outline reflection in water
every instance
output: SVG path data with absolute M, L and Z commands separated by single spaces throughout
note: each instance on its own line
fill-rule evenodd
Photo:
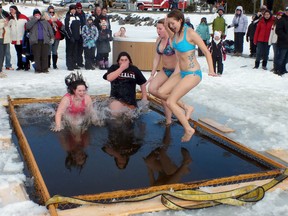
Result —
M 170 132 L 170 127 L 166 127 L 162 143 L 164 144 L 160 147 L 158 147 L 149 154 L 144 160 L 148 168 L 148 172 L 151 186 L 163 185 L 166 184 L 179 183 L 182 176 L 190 172 L 189 165 L 192 161 L 191 157 L 188 150 L 184 148 L 181 148 L 181 153 L 183 158 L 180 166 L 178 167 L 171 159 L 167 154 L 167 150 L 168 150 L 171 139 Z M 155 177 L 154 172 L 157 176 L 157 172 L 159 177 Z
M 103 151 L 113 157 L 115 161 L 116 165 L 119 169 L 125 169 L 128 164 L 130 156 L 134 154 L 139 150 L 142 145 L 145 134 L 145 125 L 143 122 L 139 121 L 136 122 L 131 119 L 125 119 L 113 119 L 107 120 L 106 125 L 108 132 L 108 139 L 106 144 L 102 148 Z
M 86 162 L 86 160 L 88 156 L 86 152 L 85 153 L 85 149 L 89 144 L 89 134 L 87 130 L 83 131 L 84 130 L 78 130 L 76 128 L 68 130 L 64 130 L 59 133 L 59 137 L 61 145 L 62 145 L 63 149 L 67 151 L 67 156 L 65 160 L 65 166 L 70 172 L 73 167 L 77 169 L 79 169 L 79 173 L 81 171 Z

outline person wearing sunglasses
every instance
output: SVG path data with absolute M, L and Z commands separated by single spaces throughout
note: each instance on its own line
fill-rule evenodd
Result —
M 48 66 L 50 69 L 51 63 L 51 55 L 52 57 L 53 69 L 58 69 L 57 63 L 58 57 L 58 48 L 60 41 L 60 40 L 64 39 L 64 35 L 60 32 L 64 29 L 64 27 L 63 23 L 59 20 L 58 16 L 55 12 L 55 8 L 53 6 L 49 6 L 47 9 L 47 13 L 45 14 L 45 18 L 50 24 L 53 30 L 54 34 L 54 43 L 50 45 L 48 57 Z

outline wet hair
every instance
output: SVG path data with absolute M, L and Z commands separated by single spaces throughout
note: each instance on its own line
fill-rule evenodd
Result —
M 84 85 L 87 90 L 88 87 L 85 82 L 81 73 L 77 72 L 78 73 L 71 73 L 67 76 L 65 78 L 65 85 L 66 83 L 68 93 L 73 94 L 74 94 L 74 90 L 76 90 L 78 85 Z
M 167 18 L 173 18 L 177 21 L 180 21 L 181 19 L 181 26 L 179 30 L 179 34 L 181 32 L 184 26 L 185 22 L 184 14 L 180 11 L 178 10 L 172 10 L 169 14 L 168 12 Z
M 127 52 L 122 52 L 120 53 L 119 54 L 117 59 L 117 63 L 119 63 L 119 61 L 122 56 L 126 56 L 129 60 L 131 66 L 133 64 L 132 60 L 130 56 Z
M 88 155 L 84 151 L 82 152 L 68 152 L 67 156 L 65 160 L 65 167 L 70 171 L 74 168 L 79 169 L 79 173 L 80 173 L 86 162 Z M 81 154 L 82 158 L 81 159 L 83 160 L 79 160 L 77 157 L 78 154 Z

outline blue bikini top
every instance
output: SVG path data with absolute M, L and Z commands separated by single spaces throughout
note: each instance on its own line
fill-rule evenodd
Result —
M 175 53 L 174 49 L 170 46 L 169 40 L 168 38 L 167 43 L 162 53 L 160 50 L 160 47 L 159 49 L 162 40 L 161 39 L 157 46 L 157 49 L 156 50 L 159 55 L 163 55 L 170 56 L 174 55 Z
M 180 42 L 176 43 L 176 37 L 174 37 L 172 44 L 174 49 L 178 51 L 179 52 L 186 52 L 191 50 L 195 50 L 195 45 L 188 42 L 186 39 L 187 28 L 188 28 L 185 24 L 184 26 L 184 31 L 183 38 Z

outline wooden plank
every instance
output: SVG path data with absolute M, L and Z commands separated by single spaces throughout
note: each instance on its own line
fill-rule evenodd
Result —
M 206 124 L 224 133 L 228 133 L 235 132 L 235 130 L 228 127 L 213 120 L 208 118 L 201 118 L 199 119 L 198 120 L 198 121 Z
M 267 150 L 266 152 L 271 155 L 277 158 L 278 158 L 283 161 L 287 163 L 288 163 L 288 150 L 278 149 L 279 150 L 275 149 L 269 149 L 271 150 Z
M 77 208 L 62 211 L 58 211 L 58 216 L 94 216 L 96 211 L 98 216 L 115 216 L 113 215 L 122 216 L 127 216 L 131 215 L 151 212 L 168 210 L 161 202 L 160 197 L 156 197 L 149 200 L 138 202 L 127 203 L 107 204 L 106 205 L 102 204 L 90 206 L 84 206 Z M 261 180 L 257 181 L 240 183 L 236 184 L 220 186 L 216 187 L 209 187 L 201 188 L 205 191 L 212 193 L 227 191 L 231 190 L 245 186 L 252 185 L 256 185 L 260 186 L 269 182 L 272 179 L 267 179 L 265 180 Z M 199 202 L 177 200 L 177 203 L 183 206 L 189 206 L 199 204 Z

